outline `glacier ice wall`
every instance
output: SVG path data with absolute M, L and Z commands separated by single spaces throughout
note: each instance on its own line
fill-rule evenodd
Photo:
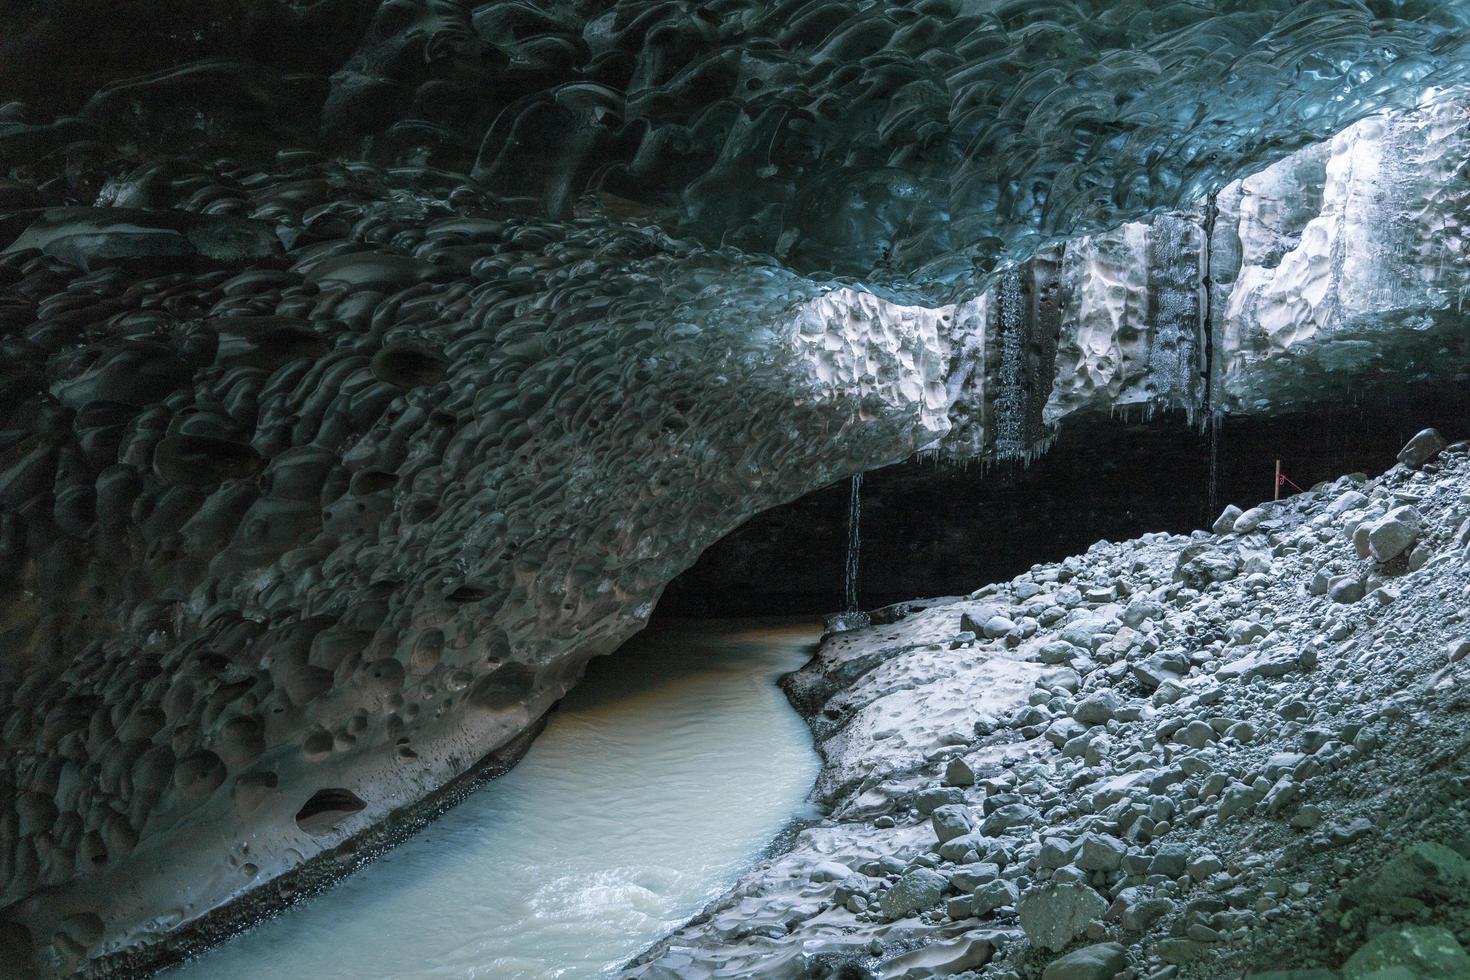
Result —
M 41 19 L 0 12 L 0 86 L 30 100 L 0 104 L 0 573 L 0 972 L 127 971 L 242 898 L 289 899 L 291 873 L 389 821 L 524 733 L 595 657 L 639 629 L 667 581 L 750 514 L 918 451 L 1003 459 L 1034 455 L 1067 416 L 1097 411 L 1273 412 L 1357 387 L 1461 380 L 1467 100 L 1451 84 L 1463 70 L 1467 17 L 1459 4 L 1312 2 L 1136 4 L 959 2 L 790 4 L 346 2 L 140 13 L 136 42 L 89 61 L 78 0 Z M 37 85 L 38 64 L 74 65 L 75 76 Z

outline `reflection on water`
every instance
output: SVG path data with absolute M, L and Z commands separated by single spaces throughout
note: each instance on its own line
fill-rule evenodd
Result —
M 423 831 L 327 893 L 166 975 L 172 980 L 358 980 L 420 978 L 578 978 L 606 976 L 725 891 L 788 820 L 800 814 L 818 767 L 808 731 L 774 684 L 776 676 L 804 664 L 820 632 L 813 624 L 734 622 L 671 623 L 653 627 L 616 655 L 594 663 L 517 768 L 485 786 Z

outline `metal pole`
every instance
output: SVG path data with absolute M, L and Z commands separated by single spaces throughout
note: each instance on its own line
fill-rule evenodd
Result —
M 1275 477 L 1273 489 L 1274 495 L 1273 499 L 1279 501 L 1280 497 L 1281 475 L 1281 462 L 1279 458 L 1275 460 Z

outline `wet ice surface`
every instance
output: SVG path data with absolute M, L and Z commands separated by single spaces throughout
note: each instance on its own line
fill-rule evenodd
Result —
M 809 658 L 820 629 L 802 622 L 737 622 L 658 625 L 614 657 L 592 663 L 584 683 L 568 696 L 523 761 L 410 840 L 327 893 L 167 975 L 172 980 L 254 980 L 261 977 L 370 978 L 574 978 L 606 976 L 725 890 L 791 818 L 801 814 L 818 767 L 809 732 L 774 683 L 779 674 L 800 667 Z

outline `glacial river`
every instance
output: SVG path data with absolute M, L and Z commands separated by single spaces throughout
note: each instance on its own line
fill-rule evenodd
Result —
M 614 656 L 595 661 L 517 767 L 479 790 L 415 836 L 325 893 L 165 975 L 170 980 L 405 980 L 416 978 L 499 980 L 607 977 L 730 886 L 790 820 L 803 815 L 818 766 L 808 730 L 776 686 L 777 676 L 804 664 L 821 630 L 807 623 L 730 621 L 656 624 Z

